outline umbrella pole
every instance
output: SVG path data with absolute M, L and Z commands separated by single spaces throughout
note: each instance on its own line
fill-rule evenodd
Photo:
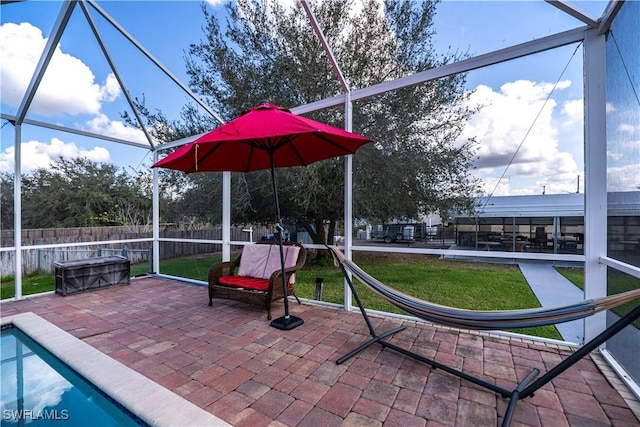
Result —
M 276 235 L 279 243 L 280 259 L 281 269 L 282 287 L 284 298 L 284 304 L 285 312 L 284 316 L 274 319 L 270 325 L 275 328 L 283 330 L 290 330 L 296 328 L 304 323 L 303 319 L 294 316 L 290 316 L 288 302 L 288 286 L 285 273 L 285 263 L 283 243 L 282 237 L 284 229 L 280 223 L 281 219 L 275 171 L 273 153 L 270 153 L 271 173 L 275 206 L 276 212 L 276 227 L 277 231 Z

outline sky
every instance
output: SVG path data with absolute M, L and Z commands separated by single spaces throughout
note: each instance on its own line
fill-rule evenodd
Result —
M 582 192 L 583 164 L 582 50 L 576 44 L 552 51 L 470 72 L 467 76 L 467 89 L 471 91 L 470 106 L 483 106 L 465 127 L 460 138 L 475 137 L 479 144 L 473 174 L 483 180 L 485 193 L 494 195 L 549 194 Z M 27 116 L 33 119 L 145 143 L 142 133 L 123 124 L 121 113 L 130 110 L 120 87 L 91 32 L 80 9 L 76 7 Z M 435 46 L 439 53 L 454 51 L 481 54 L 581 26 L 580 22 L 543 1 L 445 1 L 437 8 Z M 204 18 L 201 9 L 202 3 L 213 13 L 222 13 L 222 7 L 214 0 L 209 3 L 193 1 L 98 1 L 99 5 L 179 79 L 187 83 L 184 58 L 189 46 L 203 38 Z M 60 8 L 58 1 L 29 1 L 2 5 L 0 11 L 0 70 L 1 108 L 3 113 L 15 114 Z M 151 151 L 27 125 L 22 127 L 22 170 L 26 173 L 49 165 L 59 157 L 83 156 L 95 161 L 112 163 L 134 172 L 152 164 Z M 190 99 L 144 56 L 91 9 L 92 14 L 129 93 L 135 97 L 144 97 L 147 106 L 177 120 L 180 107 Z M 0 152 L 0 172 L 14 172 L 14 128 L 3 119 Z M 604 1 L 577 1 L 572 3 L 594 18 L 600 17 L 608 3 Z

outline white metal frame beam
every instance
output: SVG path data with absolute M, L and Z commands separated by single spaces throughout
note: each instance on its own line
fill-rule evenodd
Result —
M 349 93 L 350 89 L 348 83 L 345 78 L 328 42 L 322 30 L 319 25 L 315 16 L 306 0 L 300 0 L 302 6 L 306 14 L 310 21 L 312 27 L 325 52 L 326 53 L 334 71 L 345 93 Z
M 341 105 L 387 92 L 455 74 L 461 73 L 507 61 L 578 42 L 583 41 L 585 27 L 570 30 L 496 51 L 463 60 L 434 69 L 428 70 L 391 81 L 356 90 L 350 91 L 346 82 L 335 59 L 331 60 L 341 85 L 347 88 L 347 92 L 336 96 L 315 102 L 290 108 L 296 114 L 301 114 Z M 204 134 L 199 134 L 163 144 L 157 147 L 158 150 L 168 150 L 188 143 Z M 334 57 L 328 50 L 328 58 Z M 120 26 L 114 22 L 114 26 Z M 138 43 L 132 39 L 132 43 Z M 92 4 L 92 0 L 87 0 Z M 322 34 L 318 27 L 318 31 Z M 218 119 L 223 123 L 222 119 Z
M 605 36 L 598 33 L 598 28 L 585 31 L 584 56 L 584 118 L 585 192 L 585 206 L 584 210 L 585 238 L 584 248 L 585 260 L 585 298 L 589 299 L 607 295 L 607 283 L 606 266 L 599 261 L 607 255 L 607 217 L 606 114 L 606 79 Z M 585 319 L 584 341 L 590 340 L 606 328 L 606 313 L 600 313 Z
M 394 80 L 351 91 L 351 100 L 355 101 L 399 89 L 452 75 L 466 72 L 533 54 L 583 41 L 586 27 L 581 27 L 545 37 L 481 55 L 459 61 L 436 68 L 428 70 Z M 343 104 L 346 99 L 346 95 L 343 94 L 290 109 L 297 114 L 301 114 Z
M 345 94 L 344 104 L 345 114 L 345 130 L 352 131 L 352 113 L 351 90 L 347 81 L 343 74 L 335 56 L 314 14 L 306 0 L 300 0 L 302 5 L 316 35 L 322 46 L 324 51 L 328 58 L 343 90 Z M 346 155 L 344 161 L 344 212 L 343 216 L 344 222 L 344 253 L 347 258 L 351 260 L 353 242 L 352 238 L 353 232 L 353 182 L 352 178 L 353 174 L 353 155 Z M 343 308 L 350 311 L 352 307 L 352 293 L 346 277 L 343 282 Z M 333 239 L 333 236 L 328 236 L 328 239 Z M 333 240 L 327 243 L 334 244 Z
M 612 0 L 608 5 L 600 21 L 598 29 L 598 34 L 603 35 L 608 32 L 611 26 L 613 20 L 622 6 L 625 0 Z
M 14 277 L 15 299 L 22 299 L 22 246 L 21 201 L 21 187 L 22 183 L 21 174 L 21 133 L 22 125 L 17 123 L 14 127 L 14 206 L 14 247 L 15 251 L 14 258 Z
M 15 254 L 14 258 L 15 296 L 16 300 L 22 298 L 22 230 L 21 225 L 22 221 L 21 212 L 21 152 L 22 124 L 44 75 L 75 6 L 75 1 L 63 3 L 52 30 L 28 87 L 18 108 L 14 123 L 14 242 Z
M 17 111 L 16 116 L 15 124 L 20 126 L 25 118 L 28 110 L 51 60 L 68 22 L 71 15 L 76 4 L 75 0 L 71 1 L 67 1 L 63 3 L 51 33 L 47 40 L 44 50 L 40 58 L 28 87 Z
M 153 216 L 152 233 L 153 237 L 152 244 L 152 266 L 153 273 L 160 273 L 160 239 L 159 226 L 160 216 L 159 209 L 160 205 L 159 188 L 159 172 L 157 168 L 152 168 L 152 218 Z M 153 162 L 156 163 L 159 159 L 157 150 L 152 152 L 153 158 Z
M 174 75 L 142 45 L 132 36 L 116 21 L 93 0 L 83 0 L 89 4 L 101 15 L 119 32 L 142 53 L 150 60 L 166 75 L 187 94 L 201 107 L 217 120 L 221 123 L 225 123 L 223 119 L 196 95 L 179 79 Z
M 46 128 L 63 132 L 82 136 L 121 144 L 149 150 L 149 145 L 143 143 L 126 140 L 105 135 L 97 134 L 92 132 L 70 128 L 63 126 L 26 118 L 22 120 L 22 124 L 31 125 L 39 127 Z M 8 121 L 13 124 L 17 122 L 17 117 L 13 115 L 2 113 L 0 113 L 0 118 Z
M 156 150 L 163 151 L 169 150 L 175 148 L 185 145 L 206 134 L 207 132 L 195 135 L 183 138 L 162 144 L 156 147 Z
M 126 99 L 135 116 L 136 119 L 139 126 L 143 132 L 152 150 L 154 147 L 153 139 L 149 133 L 136 107 L 112 58 L 88 10 L 84 0 L 80 2 L 81 8 L 98 44 L 114 75 L 119 84 Z
M 599 26 L 598 19 L 591 16 L 578 8 L 574 5 L 567 1 L 563 0 L 544 0 L 548 3 L 586 24 L 591 28 L 595 28 Z

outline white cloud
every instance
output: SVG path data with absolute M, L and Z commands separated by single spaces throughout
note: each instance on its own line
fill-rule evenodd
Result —
M 111 121 L 105 114 L 99 114 L 86 122 L 84 126 L 86 130 L 95 133 L 125 140 L 143 143 L 147 143 L 148 142 L 143 132 L 139 129 L 125 126 L 123 122 L 119 121 Z
M 21 144 L 21 166 L 22 172 L 30 172 L 39 168 L 46 168 L 61 157 L 67 159 L 83 157 L 98 163 L 105 163 L 110 161 L 110 152 L 105 148 L 100 146 L 96 146 L 90 149 L 79 147 L 73 142 L 66 143 L 57 138 L 52 138 L 49 143 L 32 140 Z M 13 146 L 9 146 L 4 151 L 0 153 L 0 172 L 14 172 L 14 166 L 15 150 Z
M 75 126 L 81 129 L 126 140 L 147 143 L 144 133 L 137 129 L 126 127 L 122 121 L 113 121 L 101 112 L 104 103 L 115 101 L 121 94 L 120 84 L 112 73 L 108 75 L 103 85 L 96 83 L 94 74 L 88 66 L 79 59 L 63 52 L 60 45 L 56 47 L 51 61 L 38 88 L 28 113 L 35 113 L 59 118 L 68 115 L 81 115 L 83 123 Z M 0 26 L 0 74 L 2 103 L 14 107 L 18 107 L 28 86 L 46 43 L 41 30 L 27 22 L 21 24 L 7 23 Z M 23 154 L 22 158 L 39 168 L 50 163 L 50 159 L 44 152 L 51 153 L 55 144 L 41 144 L 45 147 Z M 108 152 L 95 149 L 88 151 L 90 157 L 97 152 L 97 161 L 104 161 L 104 152 L 108 156 Z M 6 150 L 2 155 L 2 170 L 7 170 Z M 31 141 L 23 144 L 33 144 L 37 141 Z M 73 151 L 82 151 L 76 147 Z
M 622 123 L 618 126 L 618 130 L 622 132 L 631 133 L 639 133 L 640 135 L 640 126 L 626 123 Z
M 226 0 L 205 0 L 207 4 L 208 4 L 212 7 L 216 7 L 222 5 L 226 3 Z
M 41 357 L 24 357 L 22 371 L 18 371 L 14 362 L 3 365 L 3 373 L 14 381 L 3 381 L 1 393 L 3 409 L 14 410 L 32 411 L 35 415 L 47 409 L 57 407 L 61 402 L 63 394 L 74 386 L 49 365 Z M 25 395 L 19 407 L 15 398 L 18 391 L 16 378 L 21 378 L 23 390 L 30 390 Z M 30 423 L 29 417 L 25 425 Z
M 110 73 L 107 77 L 105 84 L 101 89 L 101 98 L 107 102 L 111 102 L 115 100 L 121 93 L 121 89 L 119 83 L 116 78 L 114 74 Z
M 553 98 L 547 99 L 554 85 L 547 83 L 538 83 L 526 80 L 520 80 L 504 84 L 498 91 L 483 85 L 477 87 L 470 100 L 470 105 L 482 105 L 481 110 L 472 117 L 460 136 L 461 142 L 473 136 L 479 143 L 475 165 L 474 175 L 483 179 L 486 192 L 496 195 L 519 194 L 539 194 L 544 185 L 547 193 L 564 192 L 573 185 L 580 171 L 574 158 L 570 153 L 560 151 L 554 113 L 558 103 Z M 581 114 L 581 108 L 575 101 L 565 102 L 562 111 L 565 126 L 576 123 Z M 506 176 L 512 178 L 496 186 L 496 181 L 510 163 Z M 570 86 L 570 81 L 560 81 L 554 90 L 561 90 Z
M 584 103 L 582 99 L 568 101 L 563 104 L 562 113 L 564 119 L 563 126 L 568 127 L 572 126 L 577 123 L 582 124 L 584 117 Z
M 629 164 L 618 167 L 609 167 L 607 170 L 607 185 L 608 191 L 637 191 L 640 187 L 640 163 L 632 163 L 634 164 Z
M 616 152 L 611 151 L 607 150 L 607 157 L 612 160 L 619 161 L 623 159 L 624 159 L 624 155 L 622 153 Z
M 67 114 L 96 114 L 100 112 L 102 102 L 114 100 L 120 93 L 120 88 L 112 74 L 108 76 L 104 85 L 96 83 L 94 75 L 90 68 L 79 59 L 62 51 L 58 44 L 31 105 L 30 111 L 47 116 Z M 0 28 L 0 79 L 2 83 L 2 102 L 15 107 L 19 106 L 45 46 L 46 42 L 41 30 L 27 22 L 21 24 L 5 23 Z

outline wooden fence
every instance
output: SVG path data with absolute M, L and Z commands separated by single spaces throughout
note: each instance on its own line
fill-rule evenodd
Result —
M 35 249 L 23 249 L 22 254 L 22 275 L 39 271 L 53 272 L 52 262 L 103 256 L 118 255 L 126 256 L 132 263 L 150 262 L 152 242 L 131 242 L 95 245 L 90 243 L 150 238 L 153 232 L 144 230 L 133 230 L 129 227 L 93 227 L 91 228 L 42 229 L 22 230 L 22 246 L 31 246 L 86 242 L 88 245 Z M 201 254 L 219 252 L 222 245 L 193 242 L 160 242 L 160 259 L 164 259 Z M 222 240 L 221 226 L 204 229 L 192 230 L 169 229 L 161 230 L 160 237 L 165 238 L 192 240 Z M 0 251 L 0 277 L 13 276 L 15 272 L 14 251 Z M 231 241 L 249 241 L 248 227 L 231 227 Z M 12 247 L 14 243 L 14 230 L 0 230 L 0 243 L 2 247 Z M 272 233 L 272 229 L 262 226 L 252 226 L 252 240 L 257 241 Z

